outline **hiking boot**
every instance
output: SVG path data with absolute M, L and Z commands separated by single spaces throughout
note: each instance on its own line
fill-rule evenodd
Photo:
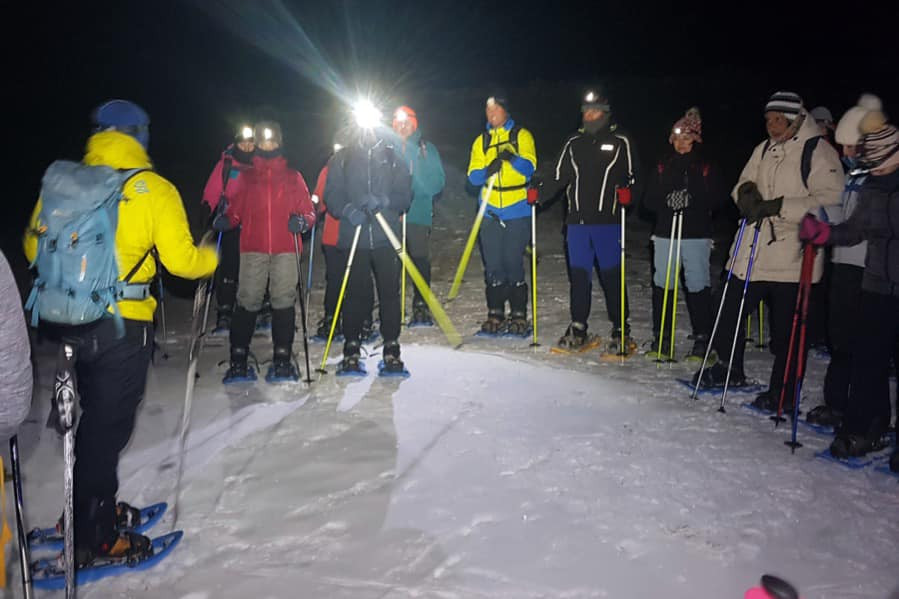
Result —
M 105 543 L 94 549 L 90 549 L 82 547 L 76 549 L 76 564 L 78 568 L 89 566 L 98 560 L 109 559 L 120 561 L 124 561 L 129 565 L 135 565 L 153 555 L 152 543 L 149 537 L 130 531 L 119 531 L 116 538 L 111 544 Z
M 698 334 L 694 338 L 694 342 L 692 347 L 686 358 L 687 360 L 696 359 L 701 360 L 705 358 L 705 354 L 708 349 L 708 335 Z
M 235 347 L 231 349 L 231 355 L 229 367 L 223 380 L 225 382 L 232 380 L 238 380 L 254 378 L 255 374 L 252 368 L 248 367 L 247 361 L 248 359 L 248 348 Z
M 611 354 L 619 355 L 622 349 L 621 336 L 621 332 L 620 328 L 614 327 L 611 332 L 609 341 L 606 347 L 606 353 Z M 630 335 L 630 330 L 628 325 L 625 329 L 624 348 L 624 355 L 630 355 L 638 347 L 636 342 Z
M 562 348 L 577 349 L 581 347 L 586 343 L 588 338 L 587 331 L 587 325 L 583 323 L 573 321 L 568 327 L 563 335 L 558 342 L 558 346 Z
M 327 315 L 320 320 L 316 325 L 317 329 L 315 335 L 317 338 L 327 339 L 330 334 L 333 319 L 333 315 Z M 341 333 L 342 325 L 342 319 L 339 318 L 335 330 L 335 337 Z
M 417 303 L 413 305 L 413 312 L 409 325 L 433 325 L 434 321 L 426 304 L 422 303 Z
M 723 387 L 725 383 L 727 375 L 727 366 L 720 362 L 716 362 L 704 371 L 700 388 L 706 388 Z M 729 385 L 733 387 L 739 387 L 744 386 L 748 383 L 743 372 L 732 371 L 731 375 Z M 699 375 L 699 371 L 697 371 L 692 378 L 692 384 L 696 385 Z
M 529 332 L 529 326 L 525 312 L 512 312 L 507 325 L 507 331 L 509 334 L 523 336 Z
M 842 424 L 843 416 L 842 412 L 834 409 L 826 405 L 819 405 L 808 412 L 806 416 L 806 420 L 809 424 L 813 424 L 821 426 L 837 428 Z
M 752 406 L 758 409 L 771 412 L 777 412 L 780 399 L 780 391 L 775 389 L 770 389 L 757 395 L 755 399 L 752 403 Z M 788 414 L 792 414 L 794 405 L 791 398 L 786 395 L 784 396 L 783 413 Z
M 505 318 L 504 313 L 491 311 L 488 312 L 488 318 L 481 324 L 481 331 L 488 334 L 498 334 L 504 329 L 505 323 Z
M 863 435 L 840 433 L 831 444 L 829 450 L 832 456 L 837 459 L 847 459 L 851 457 L 862 457 L 868 453 L 877 449 L 874 443 L 867 437 Z
M 397 341 L 386 342 L 383 349 L 383 364 L 381 370 L 388 373 L 404 373 L 405 371 L 404 363 L 400 359 L 400 347 Z
M 299 377 L 297 370 L 292 360 L 291 351 L 287 348 L 275 348 L 273 355 L 272 364 L 266 376 L 266 380 L 290 380 L 297 381 Z

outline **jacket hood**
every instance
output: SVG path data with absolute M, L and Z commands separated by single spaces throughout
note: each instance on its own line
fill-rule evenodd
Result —
M 110 130 L 92 134 L 87 142 L 86 151 L 83 162 L 88 165 L 94 166 L 103 165 L 117 169 L 152 168 L 152 164 L 145 149 L 134 137 L 117 131 Z
M 786 143 L 790 141 L 798 141 L 804 144 L 805 141 L 813 137 L 820 136 L 821 132 L 815 120 L 811 116 L 806 113 L 803 113 L 804 119 L 796 133 L 791 137 L 779 143 Z

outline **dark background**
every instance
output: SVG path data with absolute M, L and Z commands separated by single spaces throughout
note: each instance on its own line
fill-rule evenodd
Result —
M 372 91 L 388 110 L 401 101 L 417 109 L 424 134 L 438 145 L 452 175 L 462 178 L 471 141 L 483 128 L 483 100 L 496 84 L 508 90 L 513 117 L 534 132 L 541 162 L 553 160 L 566 134 L 578 125 L 580 97 L 585 84 L 604 82 L 616 119 L 635 137 L 642 161 L 651 162 L 667 147 L 668 128 L 692 104 L 702 108 L 704 151 L 719 163 L 729 184 L 734 180 L 754 145 L 764 138 L 763 109 L 767 97 L 779 88 L 799 92 L 809 108 L 823 103 L 838 119 L 863 91 L 879 94 L 889 115 L 899 109 L 895 3 L 861 3 L 838 12 L 819 4 L 726 4 L 609 2 L 404 2 L 362 1 L 304 2 L 221 2 L 158 0 L 110 3 L 93 2 L 20 5 L 21 17 L 6 24 L 28 33 L 6 58 L 11 71 L 7 95 L 14 105 L 4 126 L 11 128 L 5 202 L 7 214 L 0 226 L 3 250 L 20 273 L 23 268 L 19 239 L 37 195 L 43 170 L 54 158 L 79 158 L 90 130 L 89 113 L 102 100 L 117 97 L 133 100 L 147 110 L 152 119 L 150 153 L 158 171 L 180 189 L 195 232 L 203 228 L 199 200 L 207 175 L 240 122 L 263 117 L 281 120 L 288 157 L 312 185 L 330 146 L 332 134 L 358 89 Z

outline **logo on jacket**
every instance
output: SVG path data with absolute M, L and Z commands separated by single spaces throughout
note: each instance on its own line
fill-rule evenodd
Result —
M 601 151 L 604 151 L 609 152 L 614 151 L 614 145 L 612 144 L 605 143 L 600 146 Z

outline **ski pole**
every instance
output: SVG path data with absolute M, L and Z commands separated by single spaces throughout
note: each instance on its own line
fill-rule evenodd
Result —
M 674 243 L 674 239 L 676 231 L 676 214 L 671 223 L 671 231 L 669 237 L 669 242 L 668 255 L 666 265 L 666 270 L 664 291 L 662 309 L 659 331 L 659 341 L 657 351 L 656 362 L 660 363 L 664 361 L 662 351 L 664 337 L 666 326 L 665 327 L 667 312 L 668 298 Z
M 677 215 L 677 242 L 674 276 L 674 285 L 672 303 L 672 316 L 670 342 L 670 350 L 668 358 L 669 362 L 675 362 L 675 338 L 676 328 L 677 302 L 679 285 L 681 244 L 682 238 L 683 212 L 679 211 Z
M 751 313 L 746 316 L 745 326 L 746 324 L 746 332 L 745 337 L 746 342 L 752 341 L 752 315 Z
M 313 268 L 313 261 L 315 245 L 315 241 L 317 222 L 317 218 L 312 227 L 309 244 L 310 251 L 309 254 L 309 259 L 307 271 L 307 278 L 305 302 L 306 306 L 310 305 Z M 307 327 L 309 322 L 306 322 L 304 317 L 304 323 Z
M 806 246 L 811 248 L 811 257 L 804 281 L 799 282 L 804 288 L 802 310 L 801 314 L 800 335 L 795 379 L 794 383 L 795 387 L 791 440 L 783 442 L 791 448 L 791 453 L 795 454 L 795 449 L 803 445 L 797 441 L 797 434 L 799 407 L 801 399 L 801 391 L 804 374 L 808 307 L 811 293 L 811 282 L 813 270 L 815 250 L 811 243 Z
M 737 257 L 741 244 L 747 222 L 745 218 L 741 221 L 731 260 L 731 265 L 728 272 L 716 316 L 696 384 L 692 393 L 692 400 L 698 399 L 698 390 L 713 346 L 728 289 Z
M 401 245 L 398 239 L 381 213 L 376 211 L 372 216 L 378 221 L 390 243 L 400 259 L 406 267 L 412 280 L 420 294 L 425 301 L 433 316 L 435 321 L 441 329 L 452 347 L 457 348 L 462 345 L 462 337 L 455 328 L 445 311 L 411 259 Z
M 355 230 L 353 239 L 348 257 L 335 311 L 331 324 L 330 330 L 321 364 L 318 372 L 322 374 L 327 374 L 325 367 L 331 345 L 343 303 L 352 265 L 361 231 L 361 225 L 357 225 Z
M 74 414 L 76 396 L 74 374 L 76 357 L 75 344 L 64 339 L 60 347 L 54 389 L 54 397 L 58 412 L 58 426 L 64 437 L 64 533 L 65 593 L 66 599 L 74 599 L 76 590 L 75 585 L 74 524 L 74 506 L 73 502 L 74 480 L 74 455 L 75 433 L 74 429 L 75 419 Z
M 303 335 L 303 343 L 307 373 L 305 383 L 312 383 L 308 346 L 308 337 L 306 319 L 307 314 L 303 288 L 302 281 L 301 262 L 299 246 L 299 234 L 294 234 L 295 251 L 298 279 L 297 285 L 298 289 L 298 299 L 300 304 Z
M 33 598 L 31 582 L 32 583 L 29 552 L 25 530 L 20 464 L 17 436 L 13 435 L 9 442 L 15 504 L 15 510 L 17 529 L 17 535 L 19 547 L 19 557 L 24 599 L 29 599 Z
M 532 300 L 533 340 L 531 347 L 539 347 L 538 338 L 537 283 L 537 248 L 536 225 L 536 204 L 531 204 L 531 260 L 532 271 L 531 275 L 532 293 Z
M 168 359 L 169 356 L 166 350 L 168 346 L 167 339 L 166 313 L 165 309 L 164 292 L 164 286 L 162 280 L 161 275 L 157 275 L 159 294 L 160 320 L 161 320 L 163 336 L 163 359 Z
M 782 413 L 783 405 L 785 398 L 786 388 L 789 377 L 790 370 L 793 365 L 793 359 L 795 351 L 795 347 L 796 335 L 800 320 L 803 303 L 804 287 L 805 278 L 809 275 L 810 264 L 813 268 L 814 260 L 814 250 L 812 245 L 807 243 L 804 248 L 793 318 L 789 342 L 782 383 L 776 415 L 772 417 L 775 423 L 775 428 L 783 420 Z
M 480 230 L 480 226 L 484 216 L 497 176 L 497 173 L 490 177 L 487 183 L 486 193 L 483 193 L 480 198 L 481 203 L 475 219 L 454 277 L 450 291 L 447 297 L 447 301 L 452 301 L 457 296 L 476 240 Z
M 756 223 L 753 240 L 750 248 L 748 264 L 739 308 L 731 350 L 728 362 L 727 372 L 722 396 L 718 411 L 724 413 L 731 372 L 736 345 L 740 330 L 739 324 L 742 319 L 748 287 L 751 279 L 752 270 L 756 253 L 758 240 L 762 221 L 760 220 Z
M 625 256 L 626 208 L 620 205 L 621 221 L 621 245 L 620 260 L 621 264 L 620 287 L 620 300 L 621 304 L 620 311 L 620 347 L 619 356 L 623 359 L 627 355 L 625 351 L 626 309 L 625 303 L 626 301 L 626 273 Z
M 401 285 L 400 305 L 401 311 L 400 320 L 401 328 L 405 322 L 406 281 L 406 263 L 402 262 Z M 407 233 L 406 214 L 401 215 L 402 223 L 402 250 L 405 254 L 407 250 Z

